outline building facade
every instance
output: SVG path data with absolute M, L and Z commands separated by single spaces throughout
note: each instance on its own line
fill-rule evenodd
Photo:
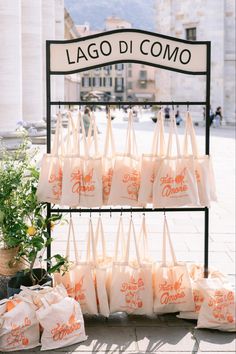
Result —
M 194 2 L 190 0 L 175 1 L 169 0 L 156 0 L 156 26 L 157 32 L 179 38 L 190 40 L 211 40 L 211 106 L 214 112 L 218 106 L 222 107 L 224 123 L 231 124 L 235 124 L 235 22 L 235 1 L 229 0 L 199 0 Z M 156 79 L 158 99 L 181 100 L 197 100 L 205 99 L 205 78 L 179 74 L 157 69 Z M 194 108 L 195 114 L 195 119 L 202 120 L 202 108 Z
M 151 66 L 132 63 L 120 63 L 113 65 L 109 65 L 81 73 L 81 95 L 82 99 L 87 99 L 92 91 L 95 98 L 97 93 L 99 98 L 103 94 L 103 99 L 108 100 L 124 101 L 129 100 L 141 101 L 146 100 L 153 100 L 155 97 L 155 69 Z M 127 21 L 114 16 L 110 16 L 105 21 L 105 31 L 108 31 L 116 29 L 128 28 L 132 28 L 132 24 Z M 81 36 L 85 36 L 98 33 L 103 31 L 90 31 L 89 24 L 85 23 L 84 25 L 79 25 L 77 28 Z

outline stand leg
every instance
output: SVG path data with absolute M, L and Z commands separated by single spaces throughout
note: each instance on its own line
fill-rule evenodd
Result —
M 208 273 L 209 249 L 209 210 L 206 206 L 204 214 L 205 223 L 204 221 L 204 277 L 206 278 L 208 277 Z

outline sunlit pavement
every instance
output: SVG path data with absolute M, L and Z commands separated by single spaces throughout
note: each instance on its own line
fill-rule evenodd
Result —
M 89 337 L 86 342 L 69 347 L 53 351 L 53 353 L 94 353 L 98 352 L 115 353 L 146 353 L 150 352 L 177 353 L 235 353 L 236 345 L 234 334 L 208 330 L 195 330 L 196 322 L 178 319 L 172 314 L 151 317 L 131 316 L 121 315 L 112 315 L 108 320 L 93 317 L 85 319 L 86 330 Z M 223 127 L 219 128 L 211 128 L 211 153 L 214 165 L 218 196 L 218 203 L 213 204 L 210 211 L 209 265 L 227 274 L 231 283 L 235 283 L 235 145 L 235 128 Z M 204 216 L 203 212 L 182 213 L 178 212 L 167 215 L 172 238 L 178 260 L 202 263 L 204 258 Z M 157 261 L 161 259 L 163 217 L 163 213 L 146 213 L 150 257 Z M 155 126 L 148 115 L 143 114 L 139 122 L 135 123 L 139 152 L 150 152 L 152 133 Z M 108 253 L 112 253 L 118 223 L 119 213 L 102 214 Z M 82 257 L 85 252 L 89 214 L 74 215 L 78 245 Z M 123 151 L 125 138 L 125 131 L 127 123 L 122 120 L 124 115 L 120 113 L 118 117 L 113 120 L 114 135 L 117 151 Z M 51 252 L 65 254 L 67 234 L 67 225 L 56 227 L 53 233 L 55 240 Z M 99 143 L 102 148 L 104 142 L 106 121 L 102 113 L 98 113 L 97 118 L 99 130 Z M 204 127 L 197 127 L 196 130 L 198 138 L 199 150 L 204 151 Z M 133 218 L 138 232 L 142 215 L 133 213 Z M 182 141 L 184 128 L 177 127 Z M 123 215 L 125 223 L 129 221 L 130 213 Z M 98 214 L 91 214 L 95 226 Z M 38 349 L 27 351 L 34 352 Z M 166 124 L 166 132 L 169 126 Z M 73 251 L 71 257 L 74 258 Z

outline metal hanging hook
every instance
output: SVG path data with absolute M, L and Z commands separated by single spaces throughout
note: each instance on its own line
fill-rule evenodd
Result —
M 110 219 L 112 216 L 112 208 L 110 206 Z
M 92 213 L 92 209 L 90 207 L 90 218 L 91 220 Z
M 189 111 L 189 102 L 187 102 L 187 111 Z

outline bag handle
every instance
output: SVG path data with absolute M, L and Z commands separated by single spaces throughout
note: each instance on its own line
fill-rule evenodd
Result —
M 81 140 L 82 140 L 84 152 L 84 155 L 87 159 L 88 155 L 88 144 L 86 139 L 86 135 L 85 131 L 84 124 L 82 116 L 81 111 L 78 112 L 77 120 L 75 128 L 75 150 L 77 155 L 80 156 L 82 155 L 81 146 Z M 82 133 L 82 137 L 80 137 L 80 132 Z
M 193 125 L 192 119 L 189 110 L 186 115 L 186 123 L 184 141 L 183 155 L 187 155 L 189 154 L 189 150 L 188 137 L 190 137 L 190 141 L 192 149 L 192 153 L 194 157 L 198 157 L 198 150 L 196 136 L 195 131 Z
M 66 256 L 69 260 L 70 254 L 70 245 L 71 233 L 72 235 L 73 243 L 74 247 L 75 259 L 76 264 L 78 264 L 79 260 L 78 250 L 77 247 L 76 243 L 74 227 L 73 223 L 72 216 L 70 216 L 69 226 L 67 242 L 66 251 Z
M 118 260 L 118 251 L 120 242 L 122 242 L 122 257 L 124 257 L 125 253 L 126 246 L 125 245 L 124 233 L 123 220 L 122 216 L 121 215 L 119 221 L 118 226 L 116 238 L 115 248 L 114 257 L 114 261 L 117 262 Z
M 176 256 L 174 250 L 170 235 L 169 229 L 167 221 L 166 216 L 164 216 L 164 220 L 163 235 L 163 240 L 162 257 L 162 265 L 166 267 L 167 266 L 166 257 L 166 240 L 168 239 L 171 254 L 174 265 L 176 265 L 178 264 Z
M 87 261 L 91 261 L 91 244 L 92 246 L 92 258 L 94 265 L 97 263 L 97 256 L 95 244 L 94 233 L 93 229 L 92 220 L 90 216 L 89 223 L 89 230 L 87 240 L 87 255 L 86 259 Z
M 172 145 L 173 135 L 175 136 L 177 152 L 177 157 L 180 157 L 181 155 L 180 145 L 179 140 L 177 129 L 176 122 L 174 115 L 174 113 L 172 113 L 172 115 L 170 119 L 170 126 L 168 142 L 167 151 L 167 155 L 165 156 L 169 157 L 173 156 L 173 147 Z
M 143 259 L 147 259 L 146 260 L 149 258 L 148 243 L 147 231 L 146 224 L 146 220 L 145 215 L 144 213 L 142 220 L 141 228 L 140 231 L 139 235 L 138 240 L 139 249 L 142 250 Z M 142 245 L 141 243 L 142 241 Z
M 104 235 L 103 223 L 102 222 L 101 216 L 100 215 L 97 224 L 95 235 L 95 242 L 96 252 L 97 254 L 97 250 L 99 237 L 100 236 L 102 243 L 102 249 L 103 259 L 107 258 L 106 257 L 106 247 Z
M 88 149 L 89 153 L 92 145 L 92 141 L 94 144 L 94 149 L 95 155 L 98 155 L 99 151 L 98 153 L 98 135 L 96 121 L 94 112 L 92 112 L 91 119 L 88 132 Z M 93 134 L 93 140 L 92 137 L 92 132 Z
M 59 154 L 59 148 L 61 148 L 61 154 L 65 153 L 64 152 L 63 149 L 63 145 L 62 128 L 62 119 L 61 112 L 58 112 L 57 114 L 57 118 L 56 125 L 55 134 L 52 147 L 51 154 L 53 156 L 58 156 Z
M 137 156 L 138 154 L 138 150 L 137 145 L 135 132 L 133 124 L 133 115 L 132 110 L 129 111 L 128 124 L 126 137 L 125 150 L 125 154 L 130 155 L 128 156 L 132 155 Z
M 69 110 L 67 114 L 68 122 L 67 132 L 66 141 L 66 154 L 68 155 L 76 153 L 76 129 L 72 115 L 70 111 Z
M 111 120 L 110 109 L 108 110 L 107 119 L 106 137 L 105 140 L 104 151 L 103 156 L 105 157 L 109 157 L 109 144 L 111 148 L 111 153 L 113 157 L 115 154 L 115 145 L 113 137 L 112 127 Z
M 131 232 L 133 235 L 135 246 L 136 254 L 138 265 L 141 266 L 140 254 L 139 251 L 136 234 L 134 225 L 132 217 L 130 219 L 128 234 L 128 237 L 126 247 L 125 262 L 127 263 L 129 262 L 130 250 L 130 246 Z
M 158 155 L 162 156 L 165 155 L 165 148 L 164 129 L 164 123 L 163 114 L 162 110 L 159 110 L 157 116 L 157 121 L 156 126 L 154 132 L 152 144 L 151 154 L 154 155 Z

